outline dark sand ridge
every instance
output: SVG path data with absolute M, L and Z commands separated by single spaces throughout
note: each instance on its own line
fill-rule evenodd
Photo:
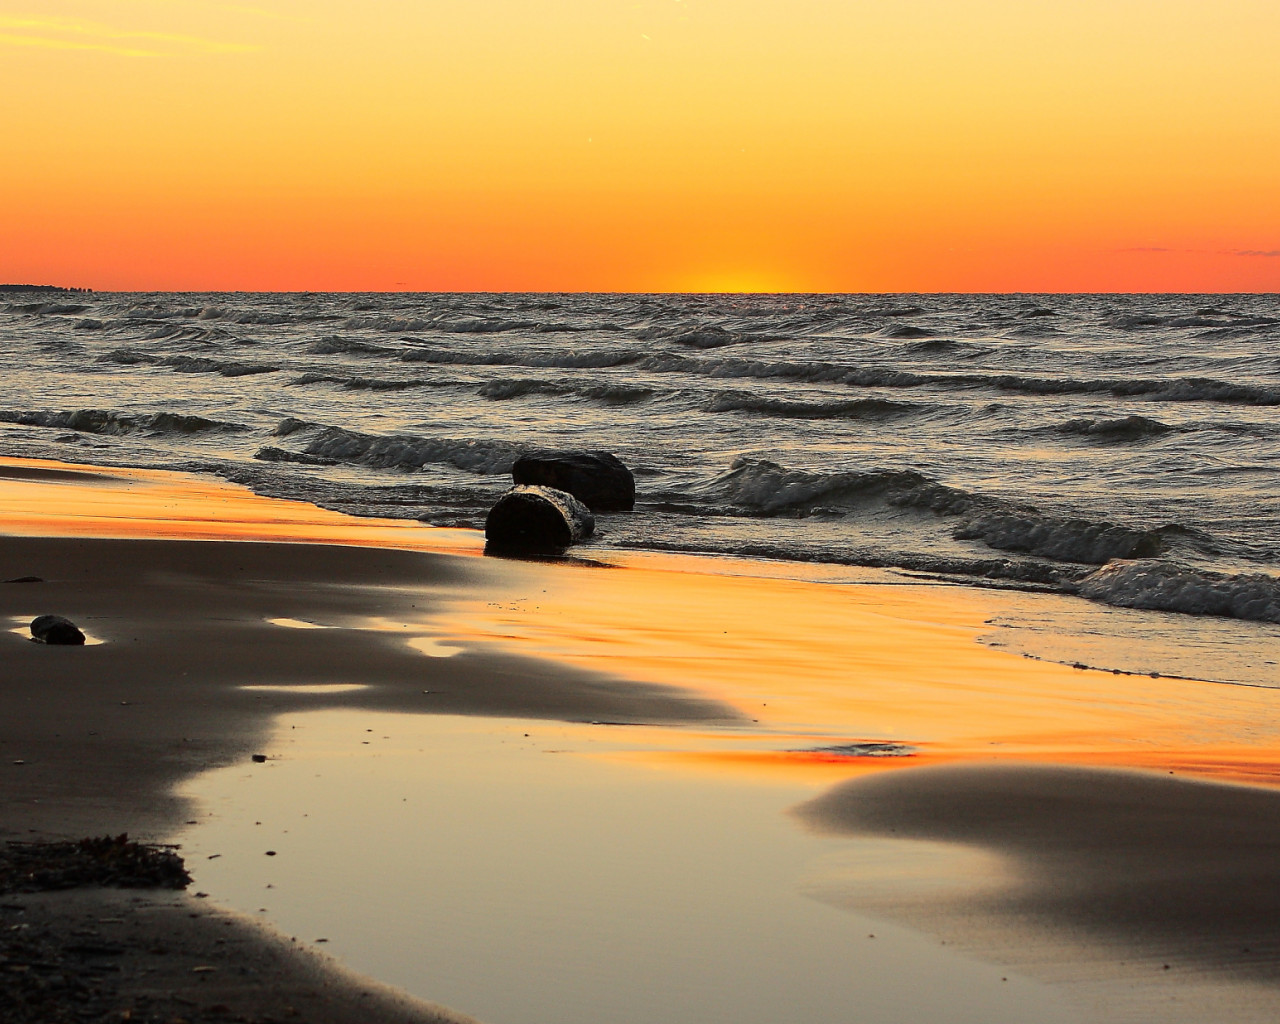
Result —
M 734 720 L 734 710 L 672 688 L 621 683 L 597 673 L 474 646 L 453 658 L 429 658 L 407 645 L 408 637 L 430 635 L 431 608 L 447 595 L 481 596 L 499 584 L 508 567 L 448 555 L 332 545 L 49 537 L 0 537 L 0 580 L 37 576 L 44 582 L 0 582 L 0 612 L 11 626 L 46 612 L 67 615 L 101 643 L 83 647 L 44 647 L 6 630 L 0 633 L 0 839 L 40 839 L 126 831 L 138 838 L 163 838 L 191 813 L 172 788 L 187 776 L 256 752 L 278 710 L 339 707 L 638 722 Z M 192 895 L 89 890 L 3 895 L 0 922 L 10 936 L 0 954 L 12 968 L 0 976 L 6 1024 L 123 1017 L 137 1021 L 302 1019 L 323 1024 L 460 1020 L 358 977 L 240 918 L 211 909 Z M 39 467 L 5 467 L 7 479 L 96 487 L 119 478 Z M 323 694 L 253 693 L 245 685 L 358 684 L 368 689 Z M 321 620 L 343 629 L 292 629 L 269 623 L 269 619 Z
M 1161 971 L 1165 964 L 1273 984 L 1280 979 L 1280 791 L 1128 771 L 1037 765 L 962 765 L 906 769 L 845 783 L 796 809 L 798 819 L 824 833 L 963 844 L 1007 857 L 1013 870 L 997 873 L 994 883 L 949 895 L 913 891 L 909 883 L 879 900 L 833 889 L 828 896 L 858 905 L 873 905 L 978 947 L 994 944 L 1001 955 L 1019 961 L 1018 940 L 1031 943 L 1022 953 L 1034 957 L 1036 943 L 1062 951 L 1075 939 L 1077 955 L 1150 960 Z

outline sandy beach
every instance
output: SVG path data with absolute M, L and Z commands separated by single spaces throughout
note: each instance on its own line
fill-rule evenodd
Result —
M 764 567 L 725 562 L 709 573 L 691 559 L 651 557 L 543 564 L 479 559 L 475 534 L 344 517 L 199 477 L 0 459 L 0 579 L 0 613 L 7 618 L 0 703 L 0 784 L 5 840 L 69 839 L 110 833 L 166 843 L 201 812 L 177 790 L 202 773 L 245 762 L 264 748 L 280 715 L 328 709 L 649 726 L 664 740 L 608 756 L 656 771 L 750 780 L 800 779 L 817 794 L 794 810 L 795 827 L 824 835 L 941 843 L 993 853 L 1003 867 L 980 891 L 940 899 L 925 885 L 829 884 L 819 900 L 872 912 L 1026 973 L 1064 984 L 1097 978 L 1136 990 L 1126 1020 L 1216 1019 L 1205 1006 L 1231 1006 L 1232 1020 L 1274 1019 L 1279 943 L 1274 896 L 1279 879 L 1273 690 L 1113 670 L 1103 649 L 1091 669 L 1019 656 L 990 642 L 993 620 L 1036 608 L 1036 597 L 878 577 L 848 587 L 770 577 Z M 194 893 L 77 890 L 3 895 L 3 924 L 23 928 L 25 953 L 10 951 L 6 979 L 29 979 L 18 959 L 57 965 L 48 977 L 93 977 L 78 1004 L 49 987 L 13 989 L 43 1003 L 20 1020 L 80 1020 L 75 1006 L 134 1019 L 366 1021 L 461 1019 L 360 978 Z M 90 637 L 86 647 L 48 647 L 25 639 L 24 624 L 45 612 L 71 617 Z M 109 955 L 67 953 L 88 936 Z

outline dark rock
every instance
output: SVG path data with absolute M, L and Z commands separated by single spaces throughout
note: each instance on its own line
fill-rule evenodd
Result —
M 527 454 L 517 459 L 511 468 L 515 484 L 539 485 L 568 492 L 596 512 L 632 510 L 635 503 L 635 484 L 633 475 L 621 461 L 608 452 L 565 451 L 547 451 Z
M 61 616 L 51 615 L 43 615 L 34 619 L 29 626 L 33 638 L 43 643 L 53 645 L 83 645 L 86 638 L 82 631 L 71 621 Z
M 5 580 L 6 583 L 40 583 L 45 582 L 43 579 L 37 576 L 22 576 Z
M 266 755 L 262 754 L 254 754 L 250 757 L 254 763 L 265 763 L 268 759 Z
M 574 543 L 584 540 L 594 532 L 594 517 L 589 509 L 569 493 L 549 487 L 535 486 L 516 486 L 504 494 L 489 512 L 485 522 L 486 551 L 522 554 L 558 554 Z

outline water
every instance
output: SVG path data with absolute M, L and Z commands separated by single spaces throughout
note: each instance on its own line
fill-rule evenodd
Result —
M 704 296 L 693 295 L 97 294 L 13 296 L 0 313 L 0 355 L 7 369 L 0 429 L 9 454 L 214 472 L 270 495 L 302 499 L 346 512 L 479 528 L 520 452 L 548 446 L 612 450 L 637 473 L 637 512 L 602 516 L 594 548 L 669 549 L 773 558 L 804 564 L 886 566 L 967 580 L 1041 587 L 1119 605 L 1280 622 L 1280 420 L 1280 298 L 1273 296 L 906 295 Z
M 784 812 L 815 793 L 813 786 L 660 770 L 609 756 L 622 748 L 653 749 L 653 730 L 597 728 L 540 722 L 328 711 L 285 716 L 269 746 L 280 758 L 206 773 L 183 789 L 202 809 L 179 839 L 198 888 L 340 958 L 354 969 L 492 1024 L 638 1024 L 642 1022 L 766 1024 L 823 1020 L 892 1024 L 907 1020 L 1027 1024 L 1064 1024 L 1093 1019 L 1068 993 L 960 953 L 945 942 L 828 901 L 853 872 L 862 890 L 893 890 L 925 883 L 935 899 L 998 883 L 1002 865 L 994 855 L 939 844 L 844 840 L 809 835 Z

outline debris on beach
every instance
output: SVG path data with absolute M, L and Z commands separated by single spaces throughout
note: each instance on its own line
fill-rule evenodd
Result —
M 560 554 L 569 546 L 587 539 L 594 533 L 595 521 L 591 511 L 581 502 L 569 493 L 549 487 L 519 485 L 507 491 L 490 510 L 485 525 L 486 551 L 508 554 Z
M 84 633 L 69 619 L 56 615 L 41 615 L 32 620 L 30 627 L 33 640 L 50 645 L 84 645 L 86 641 Z
M 192 880 L 174 847 L 130 840 L 125 832 L 117 836 L 89 837 L 77 841 L 33 842 L 10 841 L 0 848 L 0 893 L 51 891 L 91 886 L 184 889 Z
M 895 742 L 863 741 L 810 748 L 796 752 L 801 753 L 819 754 L 840 757 L 901 757 L 912 756 L 917 752 L 915 748 L 907 744 Z

